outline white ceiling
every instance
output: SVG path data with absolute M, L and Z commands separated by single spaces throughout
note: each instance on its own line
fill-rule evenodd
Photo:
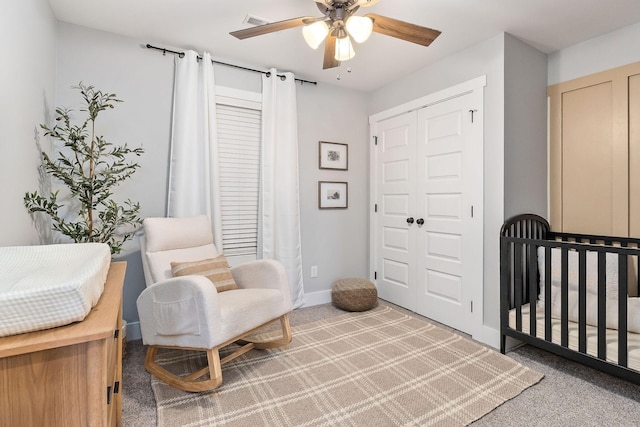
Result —
M 453 53 L 504 32 L 508 32 L 544 52 L 549 53 L 640 21 L 640 0 L 382 0 L 370 7 L 360 9 L 357 14 L 374 13 L 443 31 L 430 47 L 424 47 L 375 33 L 363 45 L 355 45 L 356 57 L 337 68 L 322 71 L 323 45 L 317 50 L 310 49 L 303 40 L 300 29 L 296 28 L 239 41 L 227 33 L 231 31 L 249 27 L 243 23 L 247 13 L 273 22 L 303 16 L 321 16 L 313 0 L 50 0 L 55 16 L 62 21 L 132 37 L 144 44 L 149 43 L 161 46 L 212 52 L 214 58 L 240 65 L 263 69 L 274 67 L 284 71 L 292 71 L 300 78 L 340 85 L 363 91 L 374 90 L 400 77 L 411 73 Z

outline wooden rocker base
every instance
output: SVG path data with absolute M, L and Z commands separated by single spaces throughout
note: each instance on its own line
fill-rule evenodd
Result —
M 291 343 L 292 337 L 288 314 L 281 316 L 211 349 L 193 348 L 154 345 L 148 347 L 144 365 L 146 370 L 155 377 L 169 385 L 187 392 L 199 392 L 213 390 L 222 383 L 222 374 L 221 369 L 222 365 L 240 356 L 253 349 L 265 349 L 274 348 Z M 179 376 L 169 371 L 158 364 L 156 359 L 158 348 L 167 348 L 207 352 L 207 365 L 201 369 L 185 376 Z M 262 341 L 245 338 L 267 325 L 280 319 L 282 331 L 282 336 L 272 340 Z M 220 360 L 219 350 L 232 343 L 236 343 L 243 346 L 231 354 Z M 202 379 L 206 374 L 210 374 L 208 379 Z

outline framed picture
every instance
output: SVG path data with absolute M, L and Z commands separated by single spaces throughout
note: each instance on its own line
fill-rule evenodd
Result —
M 348 145 L 346 144 L 319 141 L 319 169 L 325 169 L 348 170 Z
M 348 182 L 339 182 L 319 181 L 318 185 L 319 205 L 319 209 L 346 209 L 348 206 Z

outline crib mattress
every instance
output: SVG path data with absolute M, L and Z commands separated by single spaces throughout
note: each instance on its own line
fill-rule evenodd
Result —
M 640 371 L 640 334 L 628 332 L 627 336 L 628 362 L 628 367 L 635 370 Z M 618 348 L 617 342 L 618 338 L 618 331 L 614 329 L 606 329 L 606 361 L 617 364 Z M 588 324 L 586 328 L 587 342 L 587 353 L 597 358 L 597 328 Z M 536 336 L 544 340 L 545 336 L 545 330 L 544 307 L 539 304 L 536 308 Z M 568 344 L 569 348 L 576 351 L 579 349 L 578 343 L 579 331 L 577 322 L 568 322 L 569 335 Z M 561 324 L 560 319 L 552 318 L 552 343 L 561 344 Z M 529 335 L 530 315 L 530 306 L 527 304 L 522 307 L 522 331 Z M 509 325 L 512 329 L 516 329 L 516 309 L 511 309 L 509 315 Z
M 51 245 L 0 247 L 0 337 L 56 327 L 83 320 L 102 295 L 111 260 L 110 247 L 103 243 L 80 243 Z

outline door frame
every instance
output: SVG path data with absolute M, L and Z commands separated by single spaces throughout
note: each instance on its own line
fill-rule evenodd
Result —
M 370 210 L 369 227 L 370 225 L 369 274 L 370 280 L 377 284 L 375 273 L 379 243 L 377 237 L 377 217 L 376 207 L 378 190 L 377 185 L 376 167 L 378 160 L 375 137 L 377 130 L 377 122 L 443 102 L 460 96 L 479 91 L 481 96 L 484 97 L 484 88 L 486 84 L 486 75 L 478 77 L 399 105 L 369 116 L 370 137 L 372 141 L 370 148 Z M 484 315 L 484 266 L 481 267 L 481 276 L 482 286 L 473 290 L 472 300 L 477 302 L 474 306 L 471 316 L 473 324 L 470 328 L 472 337 L 481 336 L 482 332 Z M 484 221 L 484 202 L 480 213 L 480 221 Z M 481 111 L 477 118 L 484 121 L 484 112 Z M 479 199 L 484 200 L 484 185 L 483 194 Z M 484 132 L 483 134 L 483 153 L 484 151 Z M 482 238 L 484 244 L 484 232 Z

